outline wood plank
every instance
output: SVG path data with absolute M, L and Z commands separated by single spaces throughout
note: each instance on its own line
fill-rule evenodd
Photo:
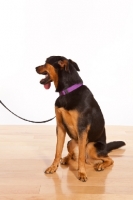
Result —
M 69 199 L 100 200 L 98 199 L 107 200 L 119 199 L 123 200 L 128 199 L 128 200 L 133 199 L 133 155 L 133 127 L 107 126 L 107 141 L 122 140 L 126 141 L 126 146 L 111 152 L 110 155 L 114 161 L 114 165 L 101 172 L 97 172 L 94 170 L 92 165 L 86 165 L 88 177 L 88 182 L 83 183 L 77 179 L 77 163 L 71 159 L 68 166 L 59 166 L 59 167 L 56 173 L 48 175 L 44 174 L 45 169 L 51 164 L 54 158 L 56 142 L 55 126 L 46 126 L 43 125 L 39 126 L 0 126 L 0 200 L 19 200 L 37 200 L 54 199 L 62 200 Z M 67 135 L 63 151 L 63 156 L 67 155 L 67 150 L 66 145 L 69 138 Z

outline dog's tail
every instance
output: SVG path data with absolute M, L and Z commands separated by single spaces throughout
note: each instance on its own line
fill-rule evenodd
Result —
M 126 145 L 126 143 L 122 141 L 115 141 L 107 143 L 107 151 L 108 153 L 113 150 L 121 147 L 125 145 Z

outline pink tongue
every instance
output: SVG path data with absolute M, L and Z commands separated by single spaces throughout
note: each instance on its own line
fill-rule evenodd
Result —
M 45 89 L 49 89 L 51 85 L 51 83 L 47 83 L 49 84 L 45 84 L 44 87 Z

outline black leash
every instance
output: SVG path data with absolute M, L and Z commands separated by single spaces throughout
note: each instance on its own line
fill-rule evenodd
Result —
M 4 107 L 11 113 L 17 117 L 25 121 L 33 123 L 45 123 L 50 121 L 54 119 L 55 117 L 52 118 L 44 121 L 33 121 L 25 119 L 17 115 L 10 110 L 3 104 L 1 100 L 0 101 L 0 102 L 3 106 Z

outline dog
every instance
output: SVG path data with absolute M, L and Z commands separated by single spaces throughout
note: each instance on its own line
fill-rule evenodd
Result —
M 94 165 L 94 169 L 98 171 L 102 171 L 107 167 L 113 164 L 113 160 L 107 155 L 111 150 L 119 148 L 125 145 L 125 142 L 121 141 L 106 143 L 106 134 L 104 117 L 100 108 L 92 93 L 87 86 L 83 85 L 83 81 L 77 72 L 80 70 L 77 64 L 73 61 L 62 56 L 51 56 L 46 59 L 45 64 L 40 66 L 36 67 L 36 72 L 46 76 L 40 82 L 47 89 L 49 89 L 51 82 L 54 82 L 55 88 L 59 95 L 55 102 L 55 109 L 57 125 L 56 128 L 57 140 L 55 157 L 53 162 L 51 166 L 46 169 L 45 173 L 48 174 L 53 173 L 58 169 L 59 163 L 63 164 L 67 164 L 70 158 L 78 160 L 78 179 L 83 182 L 87 181 L 87 176 L 85 168 L 85 162 L 87 162 L 88 158 L 91 160 L 98 160 Z M 67 144 L 68 151 L 68 155 L 62 159 L 61 157 L 66 134 L 66 133 L 70 136 L 71 140 Z

